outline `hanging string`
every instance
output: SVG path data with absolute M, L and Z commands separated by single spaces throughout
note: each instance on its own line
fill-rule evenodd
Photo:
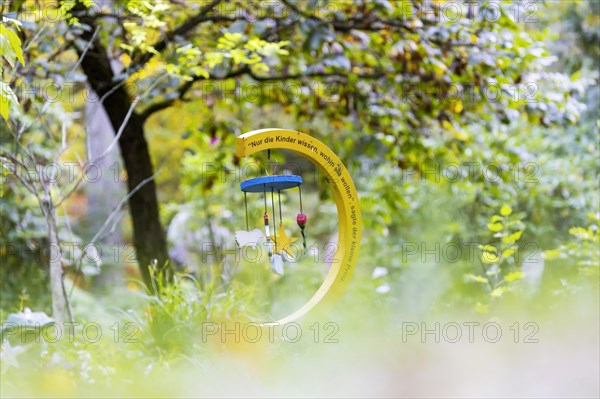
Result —
M 271 156 L 271 151 L 269 148 L 267 151 L 267 161 L 265 164 L 265 175 L 270 176 L 270 172 L 269 167 Z
M 300 184 L 298 184 L 299 191 L 300 207 L 300 213 L 303 213 L 302 198 L 302 192 Z
M 249 231 L 249 225 L 248 212 L 247 197 L 247 193 L 248 192 L 244 191 L 244 197 L 245 207 L 246 225 L 247 229 L 245 230 Z
M 282 215 L 281 198 L 281 192 L 282 191 L 278 190 L 278 195 L 279 207 L 280 225 L 281 227 L 282 223 Z
M 271 191 L 272 209 L 273 216 L 274 220 L 274 228 L 273 226 L 274 240 L 275 246 L 277 249 L 277 240 L 275 224 L 276 222 L 276 215 L 274 205 L 274 191 L 272 187 Z
M 268 255 L 271 260 L 272 254 L 272 250 L 270 237 L 270 233 L 268 216 L 268 212 L 266 194 L 266 186 L 267 185 L 263 184 L 263 188 L 264 200 L 265 210 L 263 218 L 264 219 L 265 227 L 265 233 L 267 246 L 268 254 Z
M 299 190 L 300 206 L 300 214 L 297 215 L 297 221 L 298 225 L 300 228 L 303 240 L 304 254 L 306 254 L 307 250 L 307 239 L 305 233 L 305 227 L 307 218 L 305 214 L 304 216 L 303 209 L 302 200 L 301 187 L 299 183 L 298 185 Z
M 266 189 L 264 183 L 263 186 L 264 202 L 265 213 L 267 213 L 268 209 L 267 208 L 266 193 Z

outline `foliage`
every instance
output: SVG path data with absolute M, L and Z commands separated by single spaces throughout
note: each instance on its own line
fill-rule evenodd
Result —
M 0 43 L 2 43 L 1 51 L 2 64 L 0 64 L 0 75 L 5 76 L 4 69 L 4 62 L 7 62 L 10 67 L 14 68 L 17 61 L 21 63 L 21 65 L 25 65 L 21 40 L 17 34 L 12 30 L 12 26 L 19 30 L 20 22 L 3 16 L 0 22 Z M 18 111 L 18 100 L 10 85 L 3 81 L 0 81 L 0 115 L 7 121 L 10 113 Z
M 506 290 L 510 289 L 513 283 L 523 278 L 523 273 L 516 267 L 515 260 L 517 251 L 519 251 L 518 242 L 523 234 L 524 228 L 523 223 L 518 219 L 511 220 L 512 209 L 508 205 L 504 205 L 500 210 L 500 215 L 493 215 L 490 219 L 488 225 L 488 230 L 492 233 L 495 240 L 485 244 L 480 244 L 479 247 L 482 251 L 481 256 L 481 262 L 484 273 L 484 276 L 471 274 L 464 277 L 469 281 L 489 285 L 491 298 L 498 298 L 502 296 Z
M 182 354 L 189 353 L 191 344 L 196 352 L 203 349 L 195 343 L 195 339 L 203 334 L 204 322 L 221 322 L 237 320 L 251 320 L 252 311 L 251 307 L 252 299 L 252 292 L 242 286 L 236 284 L 225 286 L 220 283 L 219 273 L 218 269 L 212 269 L 211 278 L 201 281 L 192 275 L 184 274 L 176 274 L 173 283 L 168 283 L 165 277 L 154 267 L 151 272 L 157 277 L 153 280 L 157 283 L 157 295 L 149 297 L 144 308 L 137 312 L 123 315 L 123 321 L 136 325 L 136 330 L 144 339 L 145 350 L 150 353 L 157 352 L 167 354 L 171 353 Z
M 48 275 L 44 267 L 45 258 L 49 255 L 41 249 L 47 248 L 47 232 L 34 195 L 12 180 L 10 170 L 2 167 L 2 176 L 0 182 L 0 200 L 2 204 L 0 208 L 0 257 L 2 265 L 0 269 L 0 288 L 2 292 L 0 309 L 8 311 L 20 311 L 25 306 L 41 309 L 49 309 L 49 294 L 46 289 Z M 0 133 L 1 140 L 4 141 L 4 135 Z
M 569 229 L 569 233 L 575 240 L 562 245 L 555 249 L 544 251 L 545 258 L 550 261 L 559 259 L 564 261 L 566 258 L 575 265 L 582 274 L 589 277 L 591 281 L 598 281 L 598 270 L 600 266 L 600 239 L 598 233 L 600 218 L 600 214 L 590 214 L 588 216 L 593 223 L 586 228 L 582 227 L 573 227 Z

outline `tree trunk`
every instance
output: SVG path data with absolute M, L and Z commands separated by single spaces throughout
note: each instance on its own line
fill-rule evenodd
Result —
M 127 174 L 127 183 L 129 191 L 138 190 L 129 200 L 129 208 L 133 224 L 134 244 L 140 271 L 148 288 L 152 290 L 152 284 L 148 267 L 156 259 L 158 267 L 162 268 L 168 260 L 168 254 L 165 234 L 160 222 L 155 182 L 152 178 L 154 173 L 147 142 L 145 138 L 142 121 L 138 114 L 133 112 L 119 140 L 119 145 L 121 154 Z M 88 79 L 89 84 L 100 98 L 110 90 L 113 83 L 114 74 L 106 50 L 97 39 L 81 61 L 82 68 Z M 104 100 L 103 105 L 110 120 L 114 131 L 118 133 L 133 102 L 122 85 L 115 90 Z M 92 32 L 86 32 L 81 37 L 88 42 L 92 37 Z

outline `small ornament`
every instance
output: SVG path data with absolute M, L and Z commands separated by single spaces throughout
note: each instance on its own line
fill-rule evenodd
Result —
M 274 253 L 282 253 L 284 250 L 290 257 L 294 258 L 294 254 L 292 250 L 292 244 L 298 239 L 292 238 L 287 237 L 284 227 L 280 224 L 279 230 L 279 234 L 276 240 L 275 248 Z M 272 236 L 271 238 L 274 242 L 276 238 Z
M 307 220 L 307 216 L 303 213 L 299 213 L 297 216 L 297 223 L 301 230 L 301 232 L 303 239 L 303 243 L 304 253 L 306 253 L 307 249 L 306 235 L 305 234 L 304 230 L 306 226 Z
M 271 269 L 275 274 L 282 275 L 284 274 L 283 261 L 283 260 L 282 256 L 278 254 L 274 254 L 271 259 Z
M 240 230 L 235 233 L 235 240 L 239 247 L 244 247 L 249 246 L 254 250 L 259 243 L 259 242 L 263 237 L 263 233 L 258 229 L 253 229 L 252 231 L 248 231 Z
M 307 218 L 306 214 L 300 213 L 297 216 L 297 223 L 300 228 L 303 229 L 305 228 L 307 222 Z

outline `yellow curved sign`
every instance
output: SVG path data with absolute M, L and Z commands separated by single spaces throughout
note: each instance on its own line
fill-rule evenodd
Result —
M 300 319 L 320 304 L 327 303 L 334 299 L 343 291 L 353 272 L 357 261 L 362 231 L 362 223 L 359 202 L 356 190 L 350 175 L 344 165 L 333 151 L 317 139 L 301 132 L 284 129 L 271 128 L 248 132 L 238 137 L 236 145 L 236 155 L 241 158 L 251 155 L 257 152 L 273 149 L 284 149 L 294 151 L 306 157 L 320 168 L 330 186 L 337 209 L 338 221 L 338 262 L 332 264 L 328 274 L 320 287 L 310 300 L 294 313 L 274 323 L 285 324 Z

